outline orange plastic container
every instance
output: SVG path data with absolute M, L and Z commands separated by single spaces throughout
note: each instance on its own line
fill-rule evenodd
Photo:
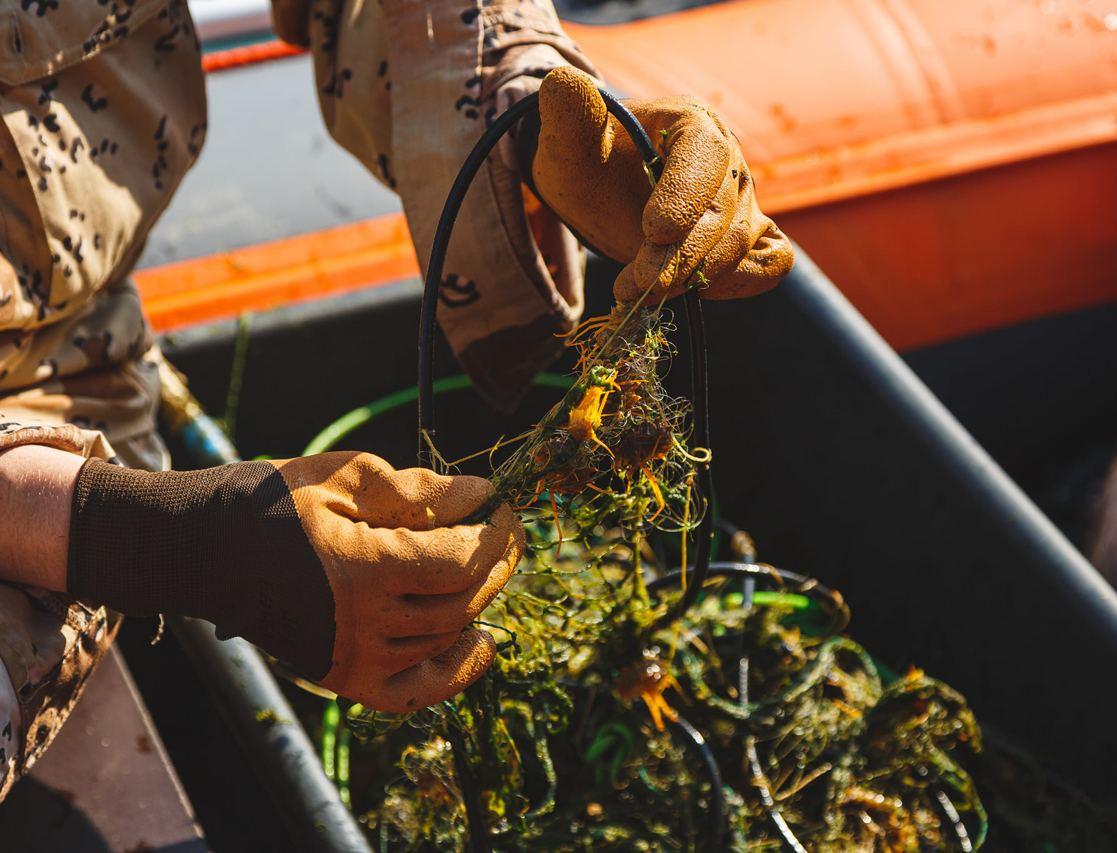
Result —
M 724 114 L 738 136 L 753 170 L 762 204 L 812 256 L 895 348 L 907 349 L 1033 318 L 1117 299 L 1117 0 L 740 0 L 624 25 L 598 27 L 569 24 L 568 29 L 602 70 L 610 85 L 628 95 L 696 94 Z M 224 298 L 220 312 L 260 307 L 261 280 L 242 288 L 235 279 L 207 282 L 212 289 L 245 293 L 244 300 Z M 398 258 L 383 269 L 414 269 L 414 256 L 398 241 L 380 247 Z M 140 274 L 151 309 L 159 294 L 155 274 Z M 177 294 L 175 317 L 200 319 L 203 307 L 186 308 Z M 287 294 L 315 292 L 314 281 L 295 287 L 285 275 Z M 353 266 L 359 269 L 374 247 L 354 247 Z M 331 275 L 346 267 L 345 253 L 330 254 Z M 367 229 L 368 239 L 401 230 L 387 226 Z M 312 280 L 325 281 L 323 273 L 304 263 L 303 270 Z M 237 264 L 207 266 L 208 276 L 227 268 L 235 276 Z M 152 311 L 156 325 L 174 324 Z
M 762 203 L 896 348 L 909 348 L 1043 315 L 1117 299 L 1117 0 L 740 0 L 618 27 L 568 27 L 614 87 L 632 96 L 698 94 L 724 115 L 736 133 L 754 173 Z

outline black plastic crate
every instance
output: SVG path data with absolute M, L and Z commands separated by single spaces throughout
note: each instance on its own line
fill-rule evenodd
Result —
M 714 473 L 722 515 L 753 533 L 765 561 L 815 577 L 842 591 L 854 612 L 850 632 L 894 668 L 915 663 L 966 693 L 980 721 L 1008 734 L 1050 770 L 1088 791 L 1102 804 L 1117 804 L 1117 781 L 1105 757 L 1117 754 L 1117 731 L 1111 722 L 1117 695 L 1117 596 L 802 253 L 795 270 L 776 292 L 744 302 L 707 302 Z M 406 283 L 270 312 L 253 319 L 236 441 L 245 455 L 297 455 L 317 430 L 345 411 L 414 384 L 419 284 Z M 513 434 L 554 402 L 554 390 L 533 392 L 512 419 L 489 410 L 469 391 L 437 402 L 440 446 L 449 458 L 489 445 L 500 434 Z M 190 375 L 194 391 L 217 413 L 223 404 L 235 334 L 234 323 L 223 323 L 170 336 L 164 342 L 169 359 Z M 372 450 L 398 465 L 415 464 L 415 413 L 409 406 L 363 427 L 341 446 Z M 616 268 L 594 261 L 590 272 L 592 301 L 602 303 Z M 439 343 L 438 374 L 457 373 L 453 359 Z M 685 381 L 685 356 L 680 355 L 671 379 Z

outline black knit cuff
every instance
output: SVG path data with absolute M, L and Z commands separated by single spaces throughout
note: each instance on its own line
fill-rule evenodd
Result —
M 266 462 L 246 462 L 192 472 L 144 472 L 90 460 L 83 465 L 75 486 L 70 527 L 68 593 L 87 602 L 107 605 L 127 615 L 181 614 L 213 621 L 222 636 L 242 635 L 312 678 L 322 678 L 330 668 L 334 635 L 334 604 L 332 591 L 320 563 L 305 536 L 289 492 L 278 470 Z

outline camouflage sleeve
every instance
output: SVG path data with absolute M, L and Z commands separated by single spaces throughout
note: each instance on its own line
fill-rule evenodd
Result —
M 80 696 L 86 679 L 112 642 L 120 617 L 104 608 L 91 607 L 61 595 L 0 583 L 0 728 L 0 800 L 50 744 Z M 158 349 L 152 348 L 138 360 L 53 380 L 0 397 L 0 452 L 21 444 L 44 444 L 81 455 L 148 469 L 168 468 L 169 458 L 155 428 L 159 400 Z
M 399 192 L 421 264 L 426 263 L 445 196 L 461 164 L 485 128 L 502 109 L 536 89 L 548 69 L 569 63 L 593 73 L 593 68 L 563 30 L 549 0 L 383 0 L 377 3 L 360 0 L 273 0 L 278 29 L 297 41 L 304 36 L 312 51 L 322 116 L 331 134 L 385 184 Z M 440 295 L 439 320 L 460 361 L 483 394 L 503 409 L 513 406 L 536 372 L 560 350 L 554 334 L 568 331 L 582 314 L 584 254 L 573 237 L 546 209 L 530 198 L 510 157 L 493 156 L 469 193 L 454 233 Z
M 79 695 L 86 676 L 107 649 L 117 623 L 105 609 L 94 610 L 58 595 L 0 583 L 0 774 L 0 800 L 5 796 L 12 784 L 26 772 L 56 734 Z M 88 457 L 113 458 L 113 451 L 101 431 L 36 418 L 17 410 L 0 399 L 0 452 L 24 444 L 44 444 Z
M 0 800 L 50 744 L 80 696 L 86 679 L 112 642 L 120 617 L 104 608 L 91 607 L 61 595 L 0 583 L 0 728 Z M 22 444 L 44 444 L 81 455 L 149 469 L 167 468 L 169 459 L 155 427 L 159 397 L 158 350 L 153 348 L 137 360 L 62 378 L 0 396 L 0 452 Z
M 87 678 L 109 647 L 119 625 L 120 617 L 102 608 L 93 609 L 56 595 L 0 584 L 0 658 L 5 668 L 0 674 L 0 800 L 4 797 L 13 784 L 27 772 L 50 744 L 80 697 Z
M 80 696 L 87 678 L 112 642 L 120 617 L 104 608 L 91 607 L 58 594 L 0 583 L 0 800 L 50 744 Z M 158 396 L 155 370 L 146 366 L 159 356 L 153 349 L 143 361 L 52 382 L 0 398 L 0 452 L 22 444 L 44 444 L 84 456 L 154 468 L 164 467 L 168 457 L 153 427 Z M 83 421 L 83 427 L 64 420 L 69 417 Z M 74 410 L 92 413 L 77 416 Z
M 111 449 L 99 431 L 83 429 L 72 424 L 52 424 L 40 422 L 30 418 L 18 420 L 18 415 L 4 411 L 0 401 L 0 452 L 19 445 L 34 444 L 44 445 L 75 453 L 87 458 L 113 459 Z
M 152 226 L 197 155 L 205 135 L 206 109 L 200 50 L 184 0 L 131 0 L 125 3 L 6 3 L 0 22 L 0 240 L 0 451 L 30 442 L 137 466 L 163 468 L 168 458 L 154 427 L 158 403 L 157 350 L 142 314 L 138 292 L 127 276 Z M 0 798 L 50 744 L 80 695 L 86 679 L 111 642 L 119 619 L 102 608 L 91 608 L 60 596 L 0 583 Z

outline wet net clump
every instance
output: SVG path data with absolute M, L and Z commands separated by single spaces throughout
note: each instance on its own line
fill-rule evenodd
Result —
M 964 761 L 981 749 L 981 732 L 962 695 L 916 669 L 900 676 L 885 674 L 863 647 L 842 634 L 850 616 L 841 596 L 816 582 L 757 562 L 748 536 L 738 531 L 721 543 L 734 559 L 712 565 L 700 591 L 687 570 L 694 532 L 710 509 L 698 487 L 710 449 L 693 446 L 690 405 L 666 392 L 661 378 L 672 353 L 668 313 L 622 306 L 606 317 L 582 325 L 567 341 L 577 352 L 576 376 L 568 392 L 529 432 L 490 447 L 497 498 L 511 502 L 524 521 L 529 546 L 514 578 L 482 617 L 501 645 L 490 672 L 461 696 L 404 719 L 343 705 L 342 721 L 361 743 L 347 789 L 356 792 L 354 807 L 379 849 L 615 850 L 863 850 L 976 849 L 985 837 L 985 813 Z M 426 437 L 431 455 L 444 470 L 453 470 Z

